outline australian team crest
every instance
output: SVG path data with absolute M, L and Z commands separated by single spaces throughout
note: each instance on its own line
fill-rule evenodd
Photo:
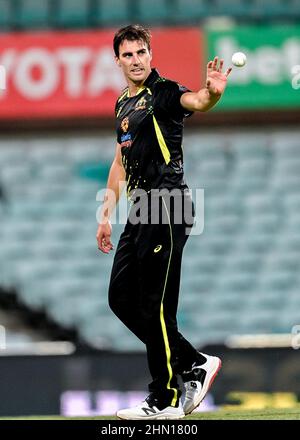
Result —
M 121 123 L 121 128 L 125 134 L 128 130 L 129 124 L 129 119 L 128 117 L 124 117 Z
M 146 102 L 147 102 L 145 98 L 146 97 L 141 97 L 138 101 L 135 107 L 135 110 L 142 110 L 146 108 Z

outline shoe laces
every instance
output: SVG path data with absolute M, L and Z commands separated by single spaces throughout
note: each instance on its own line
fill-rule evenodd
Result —
M 148 406 L 152 408 L 154 406 L 158 407 L 157 406 L 157 405 L 159 402 L 158 398 L 156 398 L 153 394 L 149 394 L 149 395 L 145 400 L 145 401 L 148 405 Z
M 197 368 L 193 368 L 191 371 L 182 374 L 182 378 L 184 383 L 191 382 L 200 382 L 202 386 L 206 376 L 206 371 L 200 367 Z

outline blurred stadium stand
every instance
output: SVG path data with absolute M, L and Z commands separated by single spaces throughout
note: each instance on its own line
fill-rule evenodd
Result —
M 179 328 L 196 345 L 223 341 L 232 334 L 289 333 L 294 318 L 298 317 L 298 291 L 300 267 L 300 219 L 299 164 L 300 160 L 299 131 L 264 130 L 254 137 L 251 131 L 227 132 L 220 130 L 214 134 L 209 131 L 187 131 L 185 139 L 185 161 L 187 181 L 191 188 L 205 188 L 205 225 L 203 234 L 191 236 L 185 250 L 182 273 L 182 289 L 179 316 Z M 1 226 L 0 260 L 1 264 L 0 283 L 3 288 L 17 292 L 19 302 L 33 312 L 42 313 L 66 330 L 77 331 L 82 342 L 94 348 L 111 348 L 119 350 L 143 350 L 142 344 L 114 317 L 107 304 L 107 291 L 113 255 L 102 255 L 97 251 L 95 238 L 97 201 L 96 192 L 105 185 L 113 152 L 114 138 L 102 136 L 42 138 L 32 137 L 22 140 L 0 138 L 0 179 L 3 196 L 0 204 Z M 114 225 L 114 244 L 124 225 Z
M 60 29 L 81 28 L 104 27 L 126 24 L 130 21 L 159 25 L 170 25 L 186 23 L 193 24 L 200 22 L 209 17 L 220 17 L 225 16 L 244 22 L 276 21 L 281 22 L 287 20 L 296 22 L 300 16 L 300 0 L 170 0 L 152 0 L 150 8 L 148 1 L 142 0 L 0 0 L 0 29 L 7 30 L 31 29 L 38 28 L 56 28 Z

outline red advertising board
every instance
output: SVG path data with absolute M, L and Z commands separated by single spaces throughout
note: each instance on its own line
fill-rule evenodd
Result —
M 0 119 L 83 117 L 112 116 L 115 100 L 125 84 L 121 71 L 115 64 L 112 44 L 114 29 L 103 31 L 57 32 L 17 33 L 0 34 L 0 64 L 6 68 L 6 90 L 0 92 Z M 201 30 L 194 28 L 179 28 L 177 29 L 156 29 L 152 31 L 153 65 L 160 71 L 161 75 L 175 80 L 194 90 L 199 88 L 202 82 L 202 39 Z

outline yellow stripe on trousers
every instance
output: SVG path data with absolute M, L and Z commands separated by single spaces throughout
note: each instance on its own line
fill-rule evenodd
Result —
M 173 249 L 173 240 L 171 224 L 169 214 L 164 200 L 162 196 L 162 198 L 167 214 L 169 223 L 170 231 L 171 247 L 167 270 L 164 286 L 161 304 L 160 309 L 160 319 L 162 330 L 165 348 L 166 351 L 167 367 L 169 375 L 169 379 L 167 385 L 167 389 L 174 390 L 174 396 L 171 403 L 171 406 L 175 406 L 178 398 L 178 393 L 177 389 L 169 387 L 173 376 L 173 372 L 170 361 L 171 357 L 171 353 L 165 321 L 164 316 L 164 309 L 163 302 L 167 284 L 170 266 Z

